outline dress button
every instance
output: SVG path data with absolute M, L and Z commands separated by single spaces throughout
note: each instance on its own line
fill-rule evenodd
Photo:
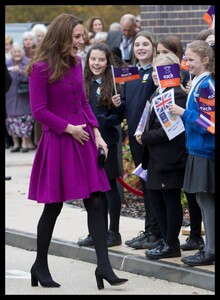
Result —
M 163 183 L 160 184 L 162 185 L 160 186 L 165 187 L 165 184 Z

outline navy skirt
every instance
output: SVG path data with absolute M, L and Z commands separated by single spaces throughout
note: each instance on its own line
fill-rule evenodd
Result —
M 108 156 L 106 161 L 105 164 L 104 168 L 106 172 L 107 178 L 110 180 L 115 179 L 119 176 L 122 176 L 122 171 L 121 173 L 120 168 L 121 170 L 119 162 L 117 145 L 112 145 L 108 147 Z

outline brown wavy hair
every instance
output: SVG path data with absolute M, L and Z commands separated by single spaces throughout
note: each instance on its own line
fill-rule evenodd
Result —
M 111 67 L 111 65 L 114 65 L 113 56 L 112 58 L 112 53 L 108 46 L 104 44 L 95 44 L 88 51 L 85 63 L 84 72 L 84 85 L 86 94 L 88 101 L 91 97 L 91 92 L 92 86 L 93 74 L 90 69 L 89 64 L 89 60 L 92 50 L 98 50 L 102 51 L 106 54 L 107 64 L 106 68 L 103 75 L 102 76 L 102 82 L 100 87 L 100 91 L 99 104 L 102 105 L 106 105 L 109 107 L 113 107 L 113 104 L 111 99 L 114 92 L 114 85 Z
M 49 82 L 53 82 L 57 80 L 63 76 L 68 70 L 70 65 L 75 66 L 78 62 L 77 58 L 72 57 L 69 55 L 71 50 L 72 44 L 72 32 L 74 27 L 79 24 L 84 22 L 73 15 L 64 13 L 55 18 L 51 23 L 46 34 L 44 38 L 40 44 L 36 49 L 33 54 L 33 56 L 28 65 L 26 71 L 29 76 L 32 70 L 32 65 L 36 62 L 47 62 L 50 75 Z

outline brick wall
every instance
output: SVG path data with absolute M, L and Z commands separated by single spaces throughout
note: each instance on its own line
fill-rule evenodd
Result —
M 140 11 L 142 22 L 141 22 L 143 30 L 148 30 L 155 34 L 157 39 L 165 35 L 174 34 L 179 36 L 185 49 L 186 44 L 194 40 L 199 32 L 204 29 L 208 29 L 208 25 L 202 18 L 205 13 L 210 8 L 211 4 L 207 5 L 140 5 Z

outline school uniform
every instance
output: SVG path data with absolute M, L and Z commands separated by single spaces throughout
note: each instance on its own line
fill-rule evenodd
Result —
M 144 147 L 142 162 L 142 167 L 147 170 L 147 176 L 146 187 L 148 188 L 149 198 L 161 230 L 165 242 L 167 246 L 166 253 L 156 253 L 157 258 L 163 257 L 163 255 L 171 255 L 171 257 L 180 256 L 180 247 L 178 238 L 182 223 L 183 215 L 181 201 L 181 190 L 183 183 L 186 160 L 185 137 L 185 133 L 183 132 L 174 138 L 170 140 L 169 139 L 160 122 L 153 107 L 152 106 L 146 128 L 142 135 L 141 139 Z M 174 87 L 174 91 L 175 103 L 181 107 L 185 107 L 187 96 L 180 87 Z M 155 253 L 149 253 L 145 253 L 148 258 L 154 257 Z M 151 97 L 150 102 L 156 95 L 156 91 Z M 171 88 L 167 88 L 162 91 L 165 92 Z
M 128 126 L 128 131 L 129 143 L 130 149 L 134 163 L 136 167 L 141 163 L 143 152 L 143 146 L 138 143 L 134 135 L 145 107 L 146 103 L 157 88 L 154 84 L 152 77 L 153 68 L 150 63 L 145 66 L 141 67 L 138 62 L 137 65 L 140 75 L 140 79 L 130 81 L 126 82 L 124 88 L 123 93 L 121 99 L 122 103 L 120 108 L 124 113 Z M 141 181 L 144 194 L 144 202 L 146 214 L 145 217 L 145 232 L 150 234 L 159 238 L 161 234 L 158 224 L 154 215 L 151 208 L 145 183 L 141 178 Z M 145 238 L 148 239 L 148 237 Z
M 102 136 L 108 146 L 108 156 L 104 168 L 106 172 L 108 179 L 114 179 L 122 175 L 119 163 L 117 149 L 117 145 L 119 141 L 119 132 L 116 126 L 120 124 L 123 120 L 123 116 L 119 114 L 115 108 L 110 109 L 107 105 L 99 105 L 99 99 L 100 93 L 101 77 L 95 81 L 93 81 L 92 90 L 91 96 L 89 100 L 89 103 L 94 114 L 98 121 L 99 125 L 99 129 Z
M 186 135 L 186 145 L 189 155 L 187 163 L 186 174 L 184 182 L 184 190 L 189 193 L 193 193 L 205 191 L 211 193 L 215 193 L 215 135 L 210 133 L 195 122 L 199 115 L 199 108 L 198 104 L 195 100 L 195 92 L 198 97 L 200 94 L 200 90 L 209 86 L 209 81 L 214 85 L 215 85 L 211 75 L 209 72 L 205 72 L 196 78 L 194 78 L 191 89 L 188 96 L 187 103 L 187 108 L 182 116 L 183 121 L 185 125 Z M 192 162 L 196 159 L 196 163 Z M 198 182 L 198 177 L 200 179 Z

